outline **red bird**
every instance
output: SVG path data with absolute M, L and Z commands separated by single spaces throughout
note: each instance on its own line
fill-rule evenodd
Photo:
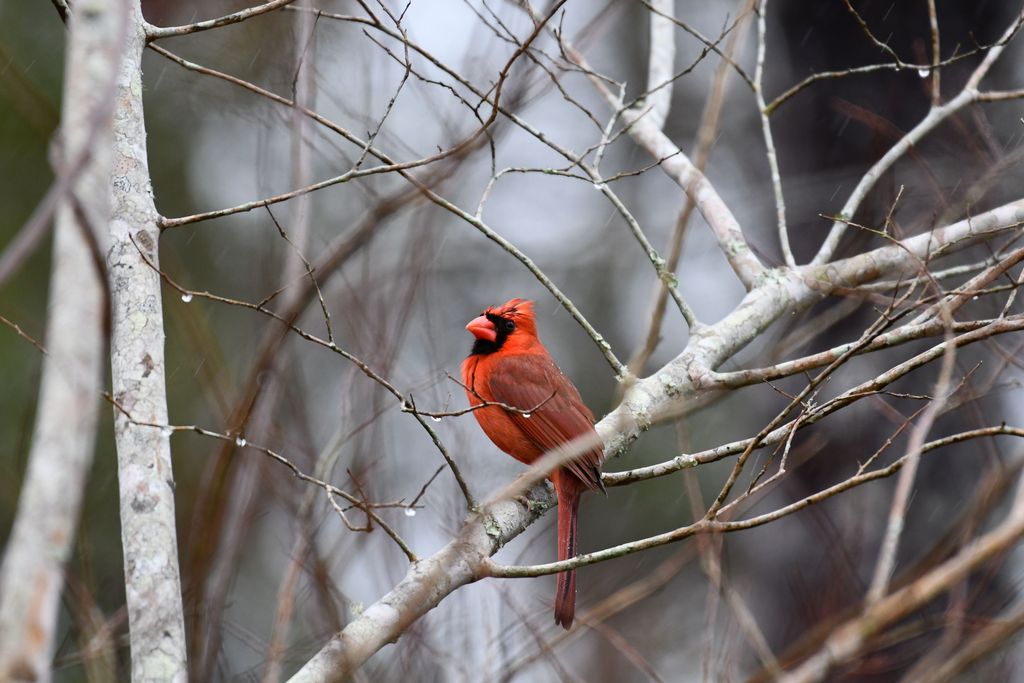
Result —
M 558 500 L 558 560 L 565 560 L 577 555 L 577 519 L 580 494 L 587 489 L 603 489 L 600 470 L 603 454 L 591 411 L 584 405 L 576 388 L 562 373 L 538 337 L 532 301 L 515 298 L 498 307 L 489 308 L 465 327 L 477 338 L 461 369 L 470 406 L 494 401 L 515 408 L 520 412 L 497 406 L 486 406 L 473 412 L 482 429 L 497 447 L 528 465 L 547 452 L 582 436 L 591 435 L 596 445 L 551 473 Z M 575 570 L 558 574 L 554 613 L 555 622 L 567 629 L 573 624 L 575 605 Z

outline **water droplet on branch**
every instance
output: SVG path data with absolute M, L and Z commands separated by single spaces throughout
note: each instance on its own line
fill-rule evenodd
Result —
M 930 69 L 919 69 L 918 72 L 919 77 L 923 79 L 923 78 L 927 78 L 930 74 Z
M 192 301 L 193 297 L 192 293 L 188 292 L 187 292 L 181 295 L 181 301 L 184 303 L 188 303 Z
M 523 417 L 527 419 L 531 418 L 532 413 L 526 412 L 524 414 L 523 412 Z
M 434 422 L 438 423 L 442 421 L 441 417 L 435 416 L 431 416 L 431 420 Z
M 247 440 L 243 437 L 240 435 L 236 437 L 235 442 L 236 446 L 241 447 L 243 447 L 247 445 Z
M 416 510 L 410 507 L 405 509 L 405 515 L 408 517 L 412 517 L 416 516 Z

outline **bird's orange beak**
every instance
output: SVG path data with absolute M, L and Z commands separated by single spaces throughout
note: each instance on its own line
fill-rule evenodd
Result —
M 496 341 L 497 333 L 494 324 L 484 316 L 482 315 L 468 322 L 466 329 L 478 339 L 482 339 L 492 342 Z

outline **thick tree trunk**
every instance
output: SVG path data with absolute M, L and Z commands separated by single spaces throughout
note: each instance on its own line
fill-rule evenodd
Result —
M 145 43 L 144 24 L 138 0 L 130 0 L 127 56 L 117 83 L 117 112 L 114 137 L 113 207 L 107 263 L 111 280 L 112 317 L 111 362 L 113 393 L 121 409 L 114 412 L 120 493 L 120 507 L 133 681 L 185 681 L 187 676 L 185 638 L 174 509 L 174 485 L 168 431 L 150 425 L 168 424 L 165 375 L 164 332 L 158 252 L 159 231 L 149 175 L 141 80 L 141 59 Z
M 92 461 L 102 383 L 102 356 L 104 347 L 105 291 L 102 258 L 110 212 L 110 191 L 113 76 L 121 63 L 125 24 L 122 3 L 112 0 L 80 0 L 70 21 L 65 74 L 57 187 L 63 191 L 56 210 L 45 358 L 31 449 L 15 522 L 0 571 L 0 681 L 49 681 L 64 569 L 74 539 L 83 492 Z

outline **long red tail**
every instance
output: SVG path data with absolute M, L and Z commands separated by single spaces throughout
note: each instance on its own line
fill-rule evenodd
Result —
M 558 500 L 558 561 L 575 557 L 577 553 L 577 522 L 581 489 L 573 476 L 564 475 L 557 478 L 556 489 Z M 554 606 L 554 621 L 568 631 L 574 621 L 576 586 L 576 570 L 572 570 L 557 574 L 557 585 Z

